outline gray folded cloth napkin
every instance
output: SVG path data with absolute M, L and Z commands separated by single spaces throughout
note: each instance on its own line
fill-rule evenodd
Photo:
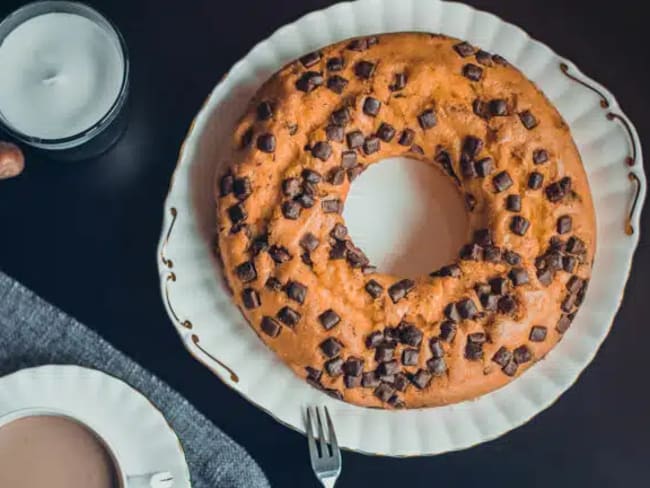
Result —
M 37 296 L 0 271 L 0 377 L 23 368 L 48 364 L 73 364 L 104 371 L 123 380 L 144 394 L 159 408 L 178 435 L 183 445 L 190 470 L 193 488 L 242 487 L 248 488 L 265 487 L 269 484 L 260 468 L 244 449 L 229 438 L 170 387 L 111 346 L 94 332 Z

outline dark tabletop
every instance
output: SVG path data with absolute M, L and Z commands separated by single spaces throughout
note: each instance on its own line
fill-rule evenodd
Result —
M 220 382 L 185 351 L 164 310 L 159 293 L 155 251 L 161 225 L 163 203 L 180 144 L 197 109 L 216 82 L 247 51 L 279 27 L 312 10 L 324 7 L 331 2 L 314 0 L 235 1 L 99 0 L 92 2 L 117 24 L 126 38 L 132 61 L 131 113 L 128 131 L 116 147 L 98 159 L 80 163 L 52 163 L 36 157 L 29 157 L 26 172 L 18 178 L 0 182 L 0 268 L 102 334 L 108 340 L 173 386 L 253 455 L 275 486 L 317 486 L 309 466 L 305 437 L 275 422 Z M 468 450 L 434 457 L 399 459 L 370 457 L 346 452 L 339 486 L 392 486 L 408 480 L 408 486 L 437 487 L 509 486 L 612 487 L 646 486 L 650 475 L 648 439 L 650 431 L 650 393 L 648 386 L 650 329 L 643 303 L 647 302 L 650 270 L 650 212 L 644 212 L 644 230 L 621 308 L 611 332 L 596 358 L 573 387 L 552 406 L 525 425 L 499 439 Z M 607 8 L 598 8 L 593 0 L 474 0 L 467 3 L 495 13 L 521 27 L 565 57 L 574 61 L 585 73 L 611 89 L 643 138 L 650 130 L 650 58 L 647 43 L 647 23 L 634 0 L 607 2 Z M 0 14 L 7 13 L 23 2 L 2 0 Z

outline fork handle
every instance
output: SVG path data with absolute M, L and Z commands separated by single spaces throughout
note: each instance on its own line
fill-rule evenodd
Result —
M 329 478 L 323 479 L 320 480 L 322 484 L 325 488 L 334 488 L 337 478 L 333 477 Z

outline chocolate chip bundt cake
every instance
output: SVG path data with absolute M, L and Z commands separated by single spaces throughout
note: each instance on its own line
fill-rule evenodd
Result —
M 218 249 L 234 300 L 261 339 L 300 376 L 336 398 L 364 406 L 406 408 L 434 406 L 471 399 L 506 384 L 546 354 L 564 335 L 585 295 L 595 250 L 595 216 L 585 171 L 566 123 L 540 90 L 505 59 L 446 36 L 417 33 L 398 33 L 349 40 L 315 51 L 282 68 L 261 87 L 234 132 L 231 165 L 217 180 Z M 401 154 L 444 169 L 464 196 L 473 237 L 460 251 L 458 260 L 415 280 L 378 272 L 349 236 L 341 213 L 352 181 L 370 165 Z

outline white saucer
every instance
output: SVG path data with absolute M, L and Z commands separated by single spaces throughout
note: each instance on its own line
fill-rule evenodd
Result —
M 159 410 L 143 395 L 122 381 L 99 371 L 75 366 L 50 365 L 26 369 L 0 378 L 0 418 L 19 410 L 32 409 L 62 412 L 84 423 L 104 439 L 119 459 L 121 468 L 129 475 L 134 475 L 166 470 L 174 475 L 174 488 L 191 488 L 189 471 L 180 441 Z

